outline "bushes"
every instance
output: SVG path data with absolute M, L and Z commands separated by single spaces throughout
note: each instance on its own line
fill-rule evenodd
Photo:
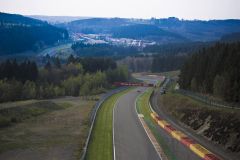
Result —
M 10 101 L 17 100 L 21 99 L 22 91 L 22 89 L 23 87 L 21 82 L 14 80 L 9 80 L 11 81 L 5 80 L 0 80 L 0 102 L 6 101 Z
M 114 70 L 108 70 L 106 73 L 107 78 L 108 82 L 112 83 L 118 81 L 125 81 L 129 80 L 130 76 L 129 71 L 128 73 L 128 68 L 125 66 L 121 66 L 116 69 Z
M 22 94 L 22 98 L 25 99 L 31 99 L 35 98 L 37 94 L 36 85 L 34 82 L 30 81 L 26 81 L 24 85 L 23 84 Z
M 30 99 L 37 99 L 52 98 L 62 96 L 81 96 L 101 93 L 105 91 L 105 88 L 111 87 L 111 83 L 118 81 L 127 81 L 129 78 L 129 74 L 127 66 L 121 66 L 114 69 L 114 64 L 112 60 L 107 59 L 101 60 L 99 58 L 96 60 L 93 59 L 89 60 L 88 58 L 89 63 L 98 62 L 107 62 L 107 64 L 102 64 L 102 70 L 96 70 L 99 65 L 97 65 L 90 70 L 96 72 L 85 72 L 84 68 L 80 62 L 83 63 L 84 59 L 78 60 L 64 64 L 59 67 L 59 65 L 52 65 L 48 60 L 46 66 L 39 69 L 38 72 L 38 78 L 36 81 L 32 81 L 29 79 L 22 81 L 13 79 L 17 73 L 13 72 L 11 78 L 0 80 L 0 102 L 13 101 L 17 100 Z
M 63 85 L 66 91 L 66 94 L 69 95 L 73 96 L 84 95 L 96 94 L 101 93 L 102 89 L 101 88 L 107 87 L 107 82 L 106 75 L 104 72 L 100 72 L 100 71 L 94 74 L 90 74 L 80 75 L 76 77 L 71 77 L 66 80 L 63 81 Z
M 54 91 L 55 95 L 53 96 L 57 97 L 64 96 L 66 92 L 65 93 L 65 88 L 59 86 L 55 86 L 54 89 Z
M 63 109 L 63 107 L 56 104 L 52 102 L 46 101 L 41 101 L 43 102 L 38 102 L 26 105 L 19 106 L 19 105 L 13 107 L 5 108 L 4 108 L 0 110 L 0 128 L 2 127 L 6 127 L 14 123 L 17 123 L 29 118 L 37 116 L 45 113 L 48 112 L 56 110 Z
M 0 128 L 9 126 L 11 124 L 11 120 L 5 117 L 1 116 L 0 117 Z
M 62 84 L 64 89 L 65 89 L 65 93 L 66 95 L 77 96 L 79 93 L 79 89 L 82 84 L 82 79 L 80 75 L 76 77 L 74 77 L 72 76 L 65 80 L 64 80 Z

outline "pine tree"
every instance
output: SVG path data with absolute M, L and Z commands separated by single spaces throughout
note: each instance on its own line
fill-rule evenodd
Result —
M 213 94 L 218 97 L 223 98 L 224 96 L 224 91 L 225 87 L 226 83 L 225 85 L 225 80 L 223 76 L 216 75 L 215 79 L 214 77 L 213 90 Z
M 76 62 L 76 60 L 72 54 L 68 57 L 67 64 L 74 63 Z
M 59 58 L 57 56 L 54 60 L 54 64 L 56 68 L 60 69 L 61 67 L 61 63 Z
M 52 68 L 50 61 L 48 61 L 44 67 L 46 70 L 50 71 Z

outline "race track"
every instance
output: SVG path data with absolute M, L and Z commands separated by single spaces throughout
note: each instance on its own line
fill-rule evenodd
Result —
M 133 90 L 121 97 L 120 97 L 115 106 L 114 111 L 114 137 L 115 159 L 118 160 L 158 160 L 160 159 L 155 149 L 147 135 L 142 125 L 139 120 L 137 113 L 135 109 L 135 101 L 138 95 L 142 93 L 146 88 L 140 87 L 138 88 Z M 140 93 L 136 91 L 141 90 L 141 93 Z

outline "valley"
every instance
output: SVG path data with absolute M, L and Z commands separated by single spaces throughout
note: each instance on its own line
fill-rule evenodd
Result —
M 240 45 L 240 3 L 235 0 L 201 0 L 191 1 L 187 0 L 157 1 L 98 0 L 80 1 L 75 0 L 49 1 L 45 0 L 37 1 L 1 0 L 0 5 L 0 160 L 80 160 L 212 160 L 239 160 L 240 152 Z

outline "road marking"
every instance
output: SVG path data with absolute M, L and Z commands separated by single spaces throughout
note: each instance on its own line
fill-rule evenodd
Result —
M 113 128 L 112 131 L 113 137 L 112 135 L 113 139 L 113 159 L 116 160 L 116 156 L 115 147 L 115 137 L 114 133 L 115 135 L 114 129 L 115 131 L 114 124 L 114 115 L 115 109 L 118 104 L 119 100 L 121 96 L 120 96 L 114 105 L 113 112 L 113 121 L 112 119 L 113 123 L 112 121 Z
M 153 134 L 152 134 L 150 129 L 147 125 L 143 118 L 141 117 L 139 117 L 141 123 L 147 135 L 154 147 L 157 152 L 157 155 L 158 153 L 160 159 L 163 160 L 168 160 L 164 153 L 163 152 L 161 148 Z
M 147 126 L 145 122 L 142 117 L 137 116 L 139 117 L 138 118 L 140 121 L 144 130 L 153 146 L 157 153 L 160 159 L 161 160 L 167 160 L 167 158 L 165 155 L 164 157 L 161 155 L 165 154 L 163 153 L 161 148 L 154 136 L 152 134 L 150 130 Z M 140 96 L 144 94 L 144 91 L 143 93 L 139 94 L 135 100 L 135 111 L 138 116 L 139 114 L 137 110 L 137 101 Z M 151 137 L 150 135 L 151 133 Z M 147 128 L 149 129 L 146 129 Z
M 114 122 L 114 118 L 115 116 L 114 115 L 115 109 L 119 102 L 119 100 L 122 96 L 126 95 L 124 94 L 120 96 L 119 96 L 117 100 L 114 105 L 113 111 L 112 115 L 113 113 L 112 126 L 112 133 L 113 147 L 113 159 L 116 160 L 116 156 L 115 141 L 115 134 L 114 130 L 115 130 Z

